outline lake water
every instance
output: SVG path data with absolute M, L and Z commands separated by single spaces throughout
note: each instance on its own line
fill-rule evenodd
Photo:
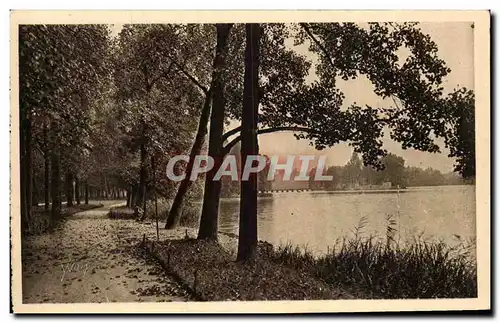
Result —
M 423 239 L 440 239 L 452 245 L 462 240 L 475 239 L 476 234 L 475 217 L 475 187 L 471 185 L 461 186 L 417 187 L 391 192 L 349 193 L 323 192 L 319 191 L 275 193 L 270 197 L 258 198 L 258 235 L 260 240 L 264 240 L 276 245 L 288 243 L 303 246 L 316 253 L 326 252 L 329 246 L 333 246 L 336 240 L 353 235 L 353 231 L 363 217 L 367 223 L 361 231 L 362 236 L 385 237 L 386 228 L 388 223 L 387 216 L 391 214 L 396 223 L 395 227 L 398 231 L 396 238 L 402 242 L 409 241 L 419 236 Z M 239 199 L 222 199 L 220 209 L 219 229 L 223 232 L 238 234 Z

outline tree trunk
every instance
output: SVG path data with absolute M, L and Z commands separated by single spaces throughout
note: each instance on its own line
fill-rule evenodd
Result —
M 89 189 L 87 180 L 85 180 L 85 185 L 84 183 L 85 189 L 85 205 L 88 205 L 89 203 Z
M 32 183 L 32 206 L 38 206 L 39 198 L 39 190 L 37 189 L 36 180 L 36 176 L 33 170 Z
M 32 209 L 33 201 L 32 203 L 33 191 L 33 176 L 32 153 L 32 136 L 31 121 L 29 117 L 25 121 L 24 125 L 25 135 L 25 157 L 24 164 L 25 168 L 20 171 L 26 172 L 25 183 L 26 208 L 25 210 L 26 214 L 26 220 L 30 221 L 32 213 Z
M 80 188 L 78 176 L 75 175 L 75 196 L 76 204 L 79 205 L 81 204 L 80 195 Z
M 180 183 L 170 210 L 165 227 L 165 229 L 173 229 L 179 224 L 183 206 L 184 198 L 191 184 L 190 178 L 192 171 L 194 160 L 196 155 L 200 154 L 202 148 L 204 143 L 207 132 L 207 124 L 210 116 L 211 100 L 211 90 L 209 90 L 209 94 L 207 94 L 202 111 L 195 140 L 191 149 L 188 163 L 186 164 L 185 177 Z
M 130 207 L 134 209 L 136 204 L 135 204 L 137 197 L 137 184 L 134 184 L 135 185 L 132 185 L 131 190 Z
M 146 166 L 147 153 L 145 145 L 145 138 L 143 138 L 143 142 L 141 143 L 140 154 L 141 162 L 139 184 L 137 195 L 137 199 L 135 203 L 135 210 L 134 212 L 136 219 L 139 215 L 139 207 L 143 207 L 145 205 L 146 193 L 146 189 L 147 171 Z M 145 209 L 143 211 L 145 214 Z
M 131 205 L 131 190 L 130 188 L 126 190 L 126 207 L 130 207 Z
M 146 209 L 147 205 L 147 189 L 146 184 L 143 189 L 143 202 L 142 206 L 143 212 L 141 216 L 141 220 L 145 219 L 147 215 Z
M 26 186 L 27 171 L 26 162 L 26 126 L 27 113 L 25 108 L 22 105 L 20 108 L 20 126 L 19 130 L 20 148 L 20 185 L 21 219 L 21 226 L 23 231 L 29 231 L 29 220 L 27 211 L 28 209 L 27 203 Z
M 225 80 L 226 58 L 228 47 L 227 45 L 230 31 L 232 24 L 217 24 L 217 42 L 219 50 L 216 53 L 214 64 L 213 97 L 212 108 L 210 120 L 209 145 L 208 153 L 214 160 L 214 166 L 206 175 L 202 212 L 199 229 L 198 239 L 206 239 L 217 240 L 218 224 L 219 202 L 220 189 L 221 185 L 220 181 L 214 182 L 214 177 L 222 162 L 221 152 L 223 143 L 222 138 L 224 128 L 225 110 L 225 103 L 224 92 Z
M 48 152 L 46 151 L 44 155 L 44 209 L 49 211 L 50 203 L 50 157 Z
M 154 155 L 153 157 L 152 155 L 151 160 L 153 175 L 153 187 L 154 193 L 155 213 L 155 218 L 157 235 L 157 239 L 159 242 L 159 231 L 158 212 L 158 203 L 157 199 L 156 180 L 156 165 Z
M 192 171 L 195 156 L 200 153 L 205 140 L 205 137 L 207 133 L 207 126 L 210 116 L 213 89 L 216 78 L 217 70 L 216 68 L 218 57 L 220 57 L 220 53 L 227 53 L 227 41 L 228 33 L 225 40 L 217 36 L 216 53 L 214 59 L 211 84 L 205 99 L 198 126 L 196 137 L 190 152 L 190 159 L 186 166 L 185 177 L 181 182 L 178 189 L 169 213 L 165 227 L 167 229 L 173 229 L 179 224 L 182 213 L 182 210 L 184 198 L 191 184 L 190 178 Z
M 67 207 L 69 207 L 73 206 L 74 197 L 73 180 L 73 173 L 70 171 L 69 170 L 66 174 L 66 191 Z
M 259 44 L 261 33 L 261 29 L 259 24 L 246 24 L 245 74 L 244 75 L 244 90 L 242 120 L 241 133 L 241 157 L 244 164 L 248 155 L 258 155 L 257 129 L 258 95 L 259 48 Z M 240 216 L 239 227 L 239 235 L 237 261 L 248 261 L 255 258 L 257 249 L 257 173 L 251 173 L 248 180 L 241 180 Z
M 60 218 L 61 214 L 61 178 L 60 165 L 59 144 L 55 141 L 51 154 L 51 194 L 52 202 L 51 215 L 52 225 Z

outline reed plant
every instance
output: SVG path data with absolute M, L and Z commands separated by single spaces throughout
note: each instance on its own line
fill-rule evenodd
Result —
M 385 237 L 363 237 L 362 232 L 367 224 L 366 218 L 362 217 L 353 231 L 353 236 L 338 240 L 324 255 L 316 256 L 306 249 L 288 244 L 283 245 L 276 248 L 266 248 L 265 256 L 278 263 L 300 270 L 305 270 L 328 283 L 339 287 L 360 291 L 369 298 L 470 298 L 477 297 L 477 280 L 474 241 L 462 241 L 455 246 L 451 246 L 441 241 L 424 240 L 420 237 L 401 245 L 396 237 L 399 226 L 395 216 L 389 215 L 385 218 L 387 222 Z

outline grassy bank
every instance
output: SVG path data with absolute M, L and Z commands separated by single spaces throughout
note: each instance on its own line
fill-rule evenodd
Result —
M 23 234 L 27 234 L 34 235 L 41 234 L 46 232 L 57 225 L 57 223 L 52 223 L 51 214 L 51 210 L 45 210 L 43 206 L 35 206 L 32 211 L 33 212 L 29 222 L 29 231 L 24 231 Z M 62 205 L 61 212 L 61 219 L 74 214 L 80 212 L 100 207 L 103 204 L 93 203 L 91 204 L 82 204 L 78 205 L 76 204 L 70 207 Z
M 441 242 L 428 242 L 422 241 L 402 246 L 388 244 L 384 241 L 371 238 L 363 239 L 346 239 L 333 248 L 325 255 L 316 257 L 306 250 L 290 245 L 267 249 L 266 258 L 280 265 L 307 272 L 333 286 L 350 290 L 356 290 L 373 298 L 472 298 L 477 297 L 477 278 L 475 261 L 471 260 L 470 249 L 463 246 L 453 248 Z
M 325 254 L 318 256 L 307 250 L 290 244 L 276 247 L 264 242 L 259 243 L 257 262 L 250 264 L 235 263 L 234 249 L 237 244 L 237 237 L 225 234 L 220 244 L 186 238 L 151 244 L 151 252 L 163 265 L 170 274 L 176 277 L 193 291 L 199 299 L 208 300 L 335 299 L 349 298 L 366 299 L 477 298 L 477 279 L 474 243 L 462 241 L 454 247 L 439 241 L 416 239 L 401 244 L 397 238 L 396 222 L 393 217 L 387 216 L 388 224 L 385 238 L 363 237 L 360 233 L 365 221 L 361 219 L 352 237 L 342 239 Z
M 195 227 L 198 225 L 201 212 L 201 204 L 189 203 L 189 202 L 184 205 L 180 222 L 181 226 L 191 227 Z M 134 209 L 124 206 L 119 207 L 111 208 L 109 214 L 108 214 L 110 218 L 119 219 L 135 219 L 134 213 Z M 158 216 L 159 220 L 163 221 L 167 218 L 171 205 L 171 200 L 165 199 L 158 199 Z M 154 201 L 148 201 L 146 204 L 146 219 L 155 219 L 155 205 Z
M 280 265 L 263 257 L 258 257 L 258 261 L 251 263 L 238 263 L 234 261 L 234 256 L 217 243 L 188 238 L 179 240 L 169 240 L 162 242 L 146 242 L 146 248 L 162 265 L 169 274 L 174 277 L 199 300 L 208 301 L 247 300 L 289 300 L 342 299 L 354 298 L 352 295 L 330 285 L 303 270 L 299 270 Z

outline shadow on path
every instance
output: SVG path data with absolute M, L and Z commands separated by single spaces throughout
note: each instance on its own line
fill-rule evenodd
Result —
M 22 274 L 23 303 L 83 303 L 106 302 L 144 302 L 187 301 L 189 297 L 186 292 L 169 277 L 165 275 L 160 266 L 151 259 L 144 258 L 136 246 L 144 234 L 151 239 L 156 239 L 155 229 L 151 224 L 141 223 L 131 220 L 112 220 L 107 217 L 110 208 L 125 203 L 122 201 L 100 201 L 103 207 L 81 212 L 68 217 L 60 227 L 53 232 L 37 236 L 29 236 L 23 241 L 22 256 Z

